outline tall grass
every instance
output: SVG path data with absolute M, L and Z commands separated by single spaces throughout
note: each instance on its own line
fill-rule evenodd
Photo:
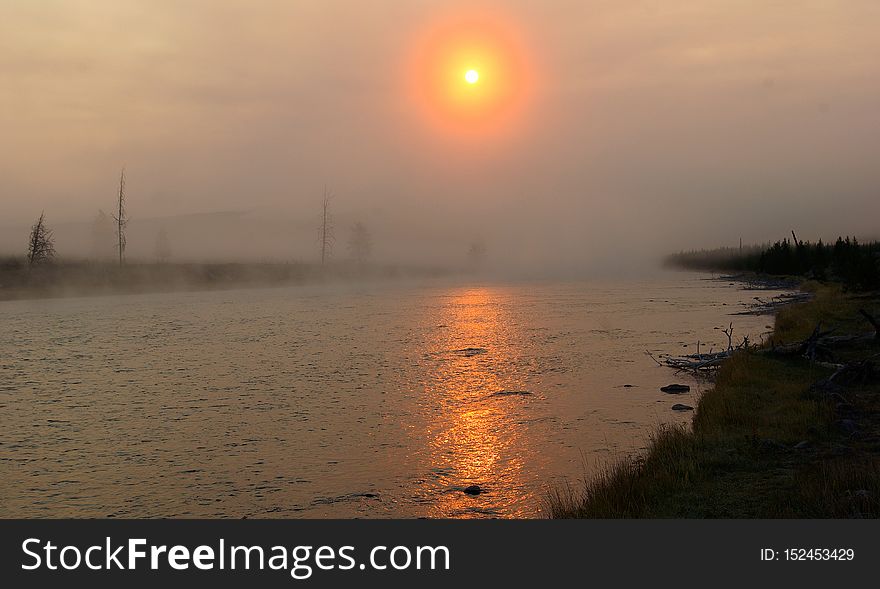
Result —
M 587 477 L 577 487 L 567 484 L 550 490 L 544 502 L 544 511 L 552 518 L 634 518 L 650 516 L 649 507 L 657 494 L 673 491 L 689 479 L 696 464 L 694 438 L 681 426 L 661 426 L 652 435 L 646 456 L 632 456 L 607 464 L 597 472 Z
M 553 518 L 747 517 L 877 517 L 880 513 L 880 463 L 877 453 L 865 453 L 851 447 L 852 440 L 843 438 L 835 425 L 836 413 L 829 402 L 810 392 L 811 384 L 829 375 L 830 370 L 799 360 L 782 359 L 740 351 L 721 366 L 713 389 L 704 394 L 697 405 L 692 428 L 660 425 L 652 435 L 646 452 L 609 463 L 575 485 L 567 484 L 549 491 L 544 500 L 544 511 Z M 777 319 L 777 335 L 794 338 L 809 334 L 819 319 L 829 322 L 838 314 L 854 314 L 854 304 L 834 289 L 821 289 L 814 301 L 784 310 Z M 876 400 L 880 394 L 880 384 L 865 393 Z M 849 447 L 852 454 L 842 460 L 839 447 Z M 853 319 L 852 330 L 865 329 Z

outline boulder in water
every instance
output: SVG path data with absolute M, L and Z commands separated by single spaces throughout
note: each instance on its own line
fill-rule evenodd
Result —
M 502 390 L 503 391 L 498 391 L 491 394 L 490 396 L 496 397 L 503 396 L 530 396 L 534 393 L 528 391 Z
M 693 407 L 683 404 L 676 404 L 672 406 L 672 410 L 677 411 L 692 411 Z
M 465 357 L 471 357 L 476 355 L 485 354 L 488 350 L 484 348 L 474 347 L 470 347 L 462 349 L 456 350 L 454 352 Z
M 690 387 L 688 385 L 678 384 L 671 384 L 660 388 L 661 391 L 666 393 L 673 394 L 678 394 L 688 392 L 690 391 Z
M 463 490 L 466 494 L 475 496 L 481 494 L 483 491 L 479 485 L 472 485 L 467 487 Z

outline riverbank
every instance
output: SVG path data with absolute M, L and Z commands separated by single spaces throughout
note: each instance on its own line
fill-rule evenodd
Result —
M 20 259 L 0 260 L 0 301 L 9 300 L 93 296 L 163 292 L 219 290 L 246 287 L 271 287 L 348 280 L 381 280 L 398 278 L 403 276 L 432 277 L 447 275 L 448 271 L 436 268 L 403 268 L 339 262 L 325 266 L 300 262 L 280 263 L 156 263 L 130 262 L 121 267 L 116 264 L 85 261 L 67 261 L 41 265 L 30 268 Z
M 880 342 L 863 340 L 830 348 L 824 362 L 811 362 L 800 354 L 774 353 L 768 350 L 808 339 L 821 321 L 822 329 L 835 329 L 834 336 L 871 333 L 874 328 L 858 313 L 861 308 L 876 318 L 880 309 L 880 294 L 845 294 L 839 287 L 813 286 L 814 299 L 781 309 L 776 315 L 773 336 L 764 349 L 738 352 L 721 366 L 713 388 L 704 394 L 697 405 L 692 427 L 661 427 L 653 434 L 647 453 L 609 464 L 603 471 L 577 485 L 554 489 L 546 499 L 545 512 L 552 518 L 849 518 L 880 517 Z M 838 372 L 840 364 L 850 367 Z

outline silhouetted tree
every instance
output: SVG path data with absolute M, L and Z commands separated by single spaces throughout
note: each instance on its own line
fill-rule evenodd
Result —
M 123 167 L 121 172 L 118 196 L 117 213 L 114 218 L 117 224 L 117 247 L 119 263 L 121 267 L 124 263 L 124 259 L 126 244 L 125 228 L 128 223 L 125 208 L 125 168 Z
M 170 241 L 166 230 L 163 226 L 159 231 L 156 238 L 156 257 L 160 263 L 165 263 L 170 259 L 172 254 Z
M 361 222 L 356 222 L 352 227 L 348 247 L 351 257 L 360 264 L 366 263 L 371 256 L 373 247 L 372 236 L 365 224 Z
M 482 265 L 485 259 L 487 251 L 485 243 L 479 239 L 470 244 L 468 251 L 468 258 L 472 266 L 478 266 Z
M 29 240 L 27 259 L 29 267 L 50 261 L 55 257 L 54 239 L 52 231 L 45 225 L 45 214 L 43 211 L 37 221 L 32 227 Z
M 680 253 L 669 257 L 668 262 L 690 268 L 699 269 L 760 272 L 766 274 L 800 276 L 820 280 L 836 280 L 855 290 L 871 290 L 880 288 L 880 242 L 861 243 L 855 238 L 840 236 L 832 246 L 820 240 L 816 243 L 800 240 L 792 231 L 792 242 L 785 238 L 761 249 L 744 250 L 739 256 L 729 248 Z
M 321 242 L 321 263 L 323 266 L 331 254 L 333 239 L 332 217 L 330 213 L 329 207 L 332 196 L 325 187 L 323 195 L 322 204 Z

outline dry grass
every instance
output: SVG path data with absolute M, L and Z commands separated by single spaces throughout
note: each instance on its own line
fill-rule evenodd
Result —
M 683 427 L 662 426 L 652 436 L 648 451 L 644 457 L 631 457 L 610 463 L 576 487 L 569 484 L 552 490 L 545 501 L 544 509 L 551 518 L 623 518 L 646 517 L 646 508 L 657 493 L 671 492 L 692 477 L 695 464 L 695 446 L 693 438 Z
M 744 517 L 749 518 L 804 517 L 878 517 L 880 511 L 880 444 L 864 444 L 865 436 L 853 437 L 839 431 L 834 406 L 810 391 L 810 386 L 831 372 L 800 359 L 783 359 L 743 352 L 726 362 L 720 370 L 714 388 L 702 397 L 695 413 L 692 430 L 679 427 L 660 427 L 652 436 L 647 452 L 611 463 L 576 486 L 568 485 L 552 490 L 545 499 L 545 511 L 552 518 Z M 791 342 L 809 335 L 819 320 L 829 327 L 837 325 L 842 333 L 866 330 L 856 312 L 865 299 L 856 301 L 835 288 L 814 288 L 817 296 L 812 302 L 784 309 L 778 314 L 775 335 Z M 880 420 L 870 417 L 877 414 L 880 383 L 868 384 L 853 392 L 852 399 L 860 404 L 868 440 L 876 433 Z M 863 355 L 877 353 L 874 349 L 862 350 Z M 807 448 L 794 448 L 805 441 Z
M 805 361 L 786 361 L 740 352 L 721 367 L 714 389 L 700 400 L 694 419 L 694 431 L 708 439 L 723 441 L 747 436 L 787 443 L 797 443 L 807 437 L 811 427 L 827 424 L 831 417 L 828 405 L 804 394 L 811 384 L 831 374 L 829 369 L 812 366 Z

